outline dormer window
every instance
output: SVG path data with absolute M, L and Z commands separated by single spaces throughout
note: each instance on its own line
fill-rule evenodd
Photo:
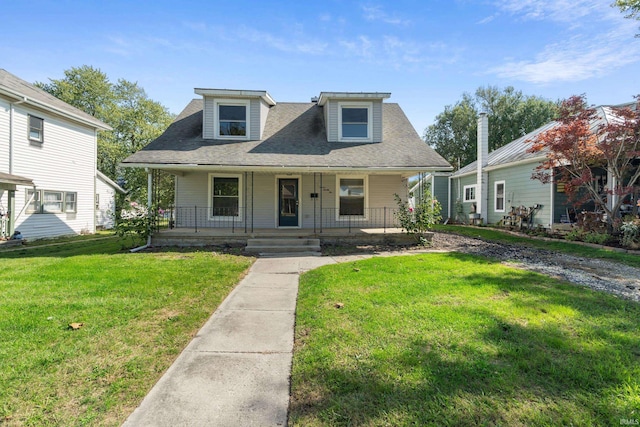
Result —
M 218 139 L 248 139 L 249 131 L 249 123 L 248 119 L 249 115 L 250 104 L 249 100 L 228 100 L 220 99 L 215 101 L 216 127 L 216 133 L 215 137 Z
M 372 141 L 372 131 L 371 127 L 372 121 L 372 103 L 368 102 L 350 102 L 348 103 L 339 103 L 339 139 L 342 141 Z

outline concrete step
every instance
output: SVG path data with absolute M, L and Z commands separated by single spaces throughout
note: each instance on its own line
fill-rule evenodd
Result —
M 320 252 L 320 239 L 304 239 L 282 238 L 273 238 L 269 239 L 265 238 L 257 238 L 255 239 L 249 239 L 245 248 L 245 252 L 254 253 L 288 253 L 311 252 Z

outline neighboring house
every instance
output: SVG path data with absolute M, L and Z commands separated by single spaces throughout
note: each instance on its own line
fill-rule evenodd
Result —
M 546 157 L 545 152 L 532 153 L 528 151 L 533 140 L 540 134 L 557 126 L 556 122 L 549 123 L 518 139 L 488 154 L 488 120 L 486 115 L 481 115 L 478 121 L 478 160 L 451 174 L 449 208 L 451 219 L 463 222 L 470 222 L 470 214 L 476 214 L 476 223 L 499 224 L 513 209 L 516 213 L 533 211 L 530 225 L 551 228 L 556 224 L 574 221 L 573 208 L 564 191 L 564 186 L 555 182 L 544 184 L 532 178 L 535 169 Z M 611 107 L 603 106 L 596 108 L 597 116 L 591 125 L 593 129 L 600 124 L 613 119 L 613 111 Z M 594 170 L 600 188 L 604 189 L 611 180 L 605 170 Z M 587 204 L 584 208 L 592 211 L 596 206 Z
M 121 165 L 167 171 L 176 175 L 175 227 L 207 227 L 261 229 L 297 228 L 318 230 L 351 226 L 364 227 L 381 227 L 395 224 L 395 193 L 406 199 L 408 178 L 422 172 L 452 170 L 451 166 L 420 138 L 399 106 L 385 101 L 390 93 L 323 92 L 309 103 L 278 103 L 265 91 L 194 89 L 203 99 L 194 99 L 162 135 L 143 149 L 124 160 Z
M 13 235 L 14 230 L 19 230 L 25 239 L 95 232 L 95 204 L 97 132 L 101 130 L 111 130 L 109 126 L 89 115 L 73 107 L 0 68 L 0 208 L 5 218 L 4 237 Z
M 116 194 L 124 194 L 127 192 L 101 172 L 97 170 L 95 201 L 96 223 L 96 228 L 107 229 L 111 229 L 115 226 L 116 204 Z
M 443 221 L 446 221 L 449 216 L 449 205 L 448 201 L 450 197 L 449 190 L 449 177 L 452 173 L 444 172 L 433 172 L 419 176 L 418 182 L 409 190 L 409 203 L 411 207 L 415 207 L 419 203 L 425 192 L 427 190 L 431 193 L 432 197 L 441 204 L 441 211 L 440 215 Z

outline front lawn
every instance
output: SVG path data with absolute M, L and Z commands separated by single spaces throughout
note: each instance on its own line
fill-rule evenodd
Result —
M 640 419 L 640 305 L 581 287 L 570 285 L 535 273 L 509 268 L 487 259 L 452 253 L 382 258 L 322 267 L 301 276 L 297 312 L 290 425 L 302 426 L 507 425 L 614 425 Z
M 174 360 L 236 283 L 251 263 L 251 258 L 227 256 L 205 251 L 169 251 L 150 253 L 123 253 L 118 239 L 109 238 L 96 241 L 84 241 L 32 249 L 22 249 L 0 253 L 0 425 L 69 425 L 120 425 Z M 77 331 L 70 328 L 69 323 L 82 323 Z

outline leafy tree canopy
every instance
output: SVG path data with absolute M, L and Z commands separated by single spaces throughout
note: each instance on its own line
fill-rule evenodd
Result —
M 464 93 L 461 100 L 452 105 L 446 106 L 444 111 L 437 116 L 434 124 L 425 129 L 424 140 L 455 167 L 466 165 L 476 160 L 477 154 L 477 121 L 479 112 L 487 112 L 489 120 L 489 151 L 492 151 L 532 131 L 554 119 L 557 113 L 557 103 L 534 96 L 527 96 L 511 87 L 503 89 L 491 86 L 477 88 L 474 95 Z
M 640 96 L 636 97 L 638 103 L 632 106 L 597 108 L 588 105 L 585 96 L 574 96 L 562 102 L 559 112 L 558 125 L 538 135 L 532 142 L 531 152 L 541 152 L 546 154 L 546 160 L 539 166 L 532 178 L 547 183 L 554 180 L 565 185 L 565 190 L 571 200 L 578 206 L 588 201 L 592 201 L 598 209 L 606 213 L 610 228 L 627 196 L 634 193 L 634 188 L 640 181 Z M 596 176 L 598 168 L 604 169 L 609 177 L 606 187 L 602 188 Z M 607 117 L 602 117 L 606 111 Z M 609 198 L 614 202 L 609 204 Z
M 625 18 L 640 20 L 640 0 L 616 0 L 613 4 L 613 6 L 617 7 L 624 13 L 626 13 Z M 636 37 L 640 37 L 640 34 L 637 34 Z
M 142 148 L 162 133 L 169 125 L 173 119 L 167 108 L 155 101 L 149 99 L 143 88 L 136 83 L 121 79 L 113 83 L 104 72 L 96 68 L 84 65 L 80 67 L 73 67 L 64 71 L 63 79 L 50 79 L 49 83 L 36 82 L 35 85 L 73 106 L 99 119 L 112 127 L 114 131 L 98 133 L 98 169 L 115 181 L 123 182 L 132 200 L 146 200 L 147 184 L 146 173 L 141 169 L 122 168 L 118 166 L 123 159 Z M 160 193 L 167 199 L 171 200 L 173 188 L 170 182 L 166 182 L 166 188 Z

